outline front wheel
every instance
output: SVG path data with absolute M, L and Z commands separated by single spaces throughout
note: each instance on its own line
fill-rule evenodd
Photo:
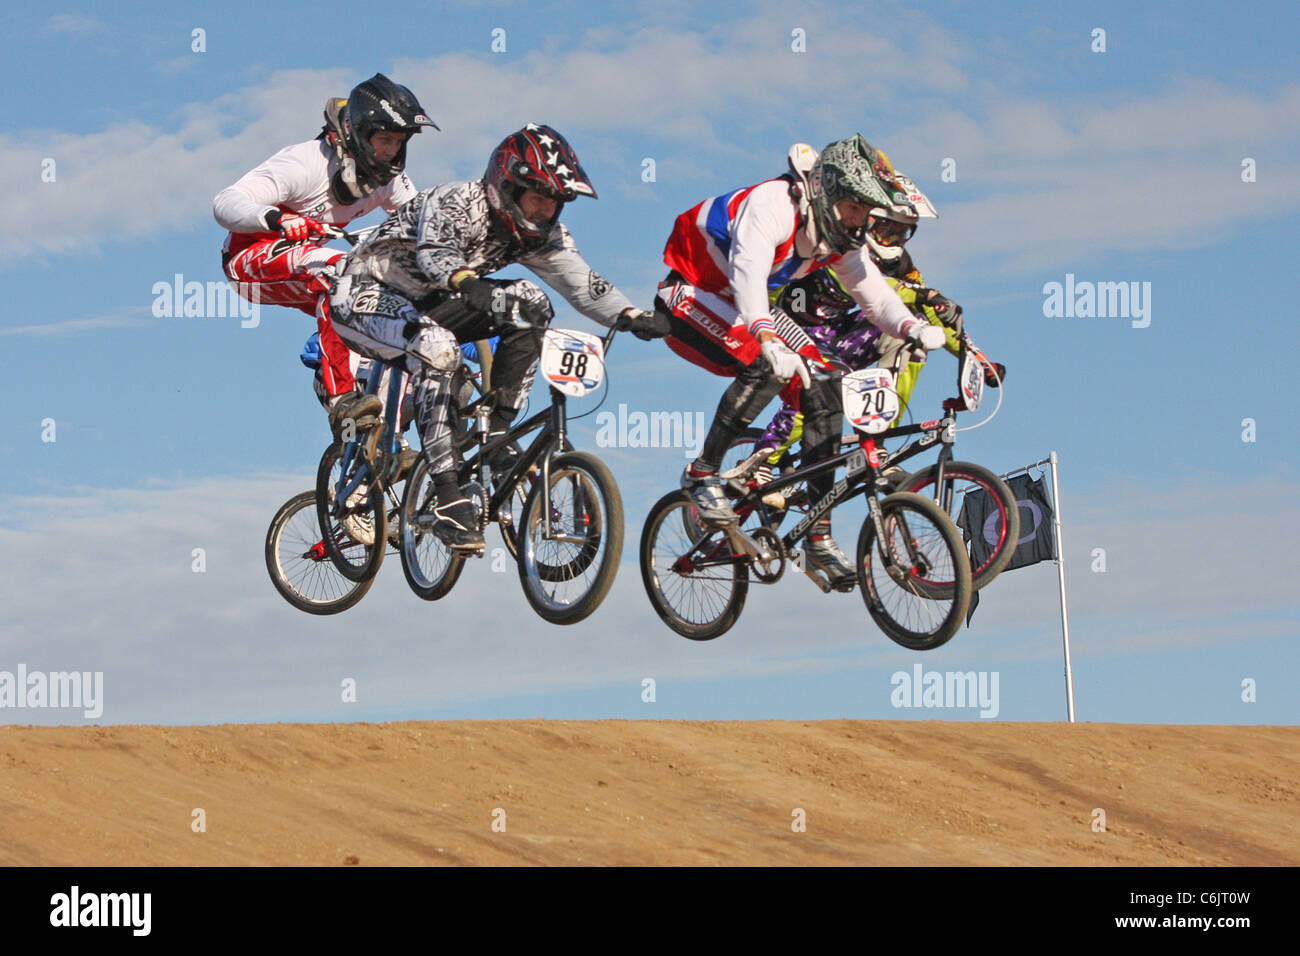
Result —
M 932 650 L 947 642 L 959 629 L 967 611 L 972 590 L 970 567 L 960 534 L 944 512 L 932 500 L 910 492 L 896 492 L 879 501 L 884 538 L 878 538 L 873 517 L 869 513 L 862 527 L 857 548 L 858 582 L 870 615 L 891 640 L 912 650 Z
M 278 592 L 294 607 L 305 612 L 320 615 L 336 614 L 355 605 L 369 590 L 374 578 L 359 582 L 351 581 L 340 574 L 327 554 L 315 507 L 316 495 L 314 491 L 306 491 L 291 498 L 282 505 L 270 523 L 265 541 L 265 559 L 268 573 Z
M 936 489 L 938 465 L 932 465 L 909 476 L 899 489 L 916 493 L 936 501 L 955 523 L 961 517 L 970 494 L 983 491 L 986 495 L 988 512 L 980 528 L 969 528 L 972 582 L 976 590 L 986 587 L 1011 562 L 1020 533 L 1019 507 L 1014 495 L 1005 481 L 983 466 L 967 462 L 951 461 L 944 464 L 943 489 Z
M 677 633 L 691 640 L 706 641 L 719 637 L 736 623 L 744 606 L 748 584 L 747 564 L 743 558 L 735 555 L 726 534 L 719 529 L 697 529 L 693 505 L 685 492 L 674 490 L 655 503 L 647 517 L 640 543 L 639 560 L 644 585 L 651 603 L 661 620 Z
M 405 577 L 412 591 L 423 600 L 441 600 L 452 588 L 463 571 L 465 556 L 452 552 L 433 532 L 427 522 L 419 519 L 420 513 L 432 507 L 436 499 L 436 489 L 425 458 L 422 454 L 409 475 L 399 511 L 397 544 Z
M 568 452 L 551 459 L 549 469 L 549 513 L 543 513 L 543 481 L 535 481 L 520 516 L 518 568 L 524 593 L 536 612 L 551 624 L 574 624 L 594 612 L 610 590 L 619 565 L 624 533 L 622 499 L 612 474 L 600 460 L 585 452 Z

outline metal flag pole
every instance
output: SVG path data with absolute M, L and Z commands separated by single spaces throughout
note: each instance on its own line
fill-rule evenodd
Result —
M 1068 615 L 1064 565 L 1064 553 L 1061 528 L 1060 501 L 1058 474 L 1058 459 L 1056 451 L 1051 451 L 1048 458 L 1001 475 L 1003 479 L 1032 470 L 1045 464 L 1050 465 L 1052 476 L 1053 514 L 1053 530 L 1056 549 L 1059 581 L 1059 593 L 1061 609 L 1065 670 L 1067 711 L 1069 723 L 1075 722 L 1075 715 L 1072 672 L 1069 642 Z
M 1058 476 L 1058 456 L 1054 450 L 1049 453 L 1049 461 L 1052 473 L 1054 532 L 1056 541 L 1062 623 L 1068 716 L 1069 722 L 1075 722 L 1075 715 L 1072 674 L 1069 639 L 1068 612 L 1064 564 L 1064 553 L 1062 537 L 1061 509 Z

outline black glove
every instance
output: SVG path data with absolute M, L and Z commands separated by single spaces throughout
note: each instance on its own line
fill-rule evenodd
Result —
M 648 341 L 665 337 L 669 335 L 671 331 L 670 321 L 668 317 L 657 312 L 638 310 L 621 316 L 618 322 L 617 329 L 630 331 L 642 340 Z
M 466 277 L 457 285 L 456 290 L 463 295 L 467 304 L 478 311 L 487 312 L 493 311 L 495 297 L 494 293 L 497 288 L 495 284 L 476 277 Z
M 517 308 L 523 322 L 532 325 L 545 325 L 549 319 L 536 304 L 505 289 L 501 285 L 476 277 L 465 277 L 456 287 L 456 291 L 462 294 L 466 303 L 473 309 L 487 313 L 496 319 L 509 322 L 511 313 Z
M 944 326 L 953 329 L 960 328 L 962 310 L 959 305 L 941 294 L 936 292 L 924 303 L 935 311 L 936 316 Z
M 994 367 L 990 369 L 986 366 L 984 374 L 986 386 L 995 388 L 1000 386 L 1001 382 L 1005 381 L 1006 373 L 1006 368 L 1003 364 L 989 362 Z M 996 371 L 996 378 L 993 372 Z

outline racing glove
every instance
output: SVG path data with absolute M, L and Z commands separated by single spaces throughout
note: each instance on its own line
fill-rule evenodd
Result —
M 959 305 L 936 291 L 932 291 L 932 296 L 924 303 L 933 310 L 935 315 L 944 326 L 955 329 L 959 328 L 962 314 L 962 310 Z
M 517 306 L 521 319 L 528 324 L 535 325 L 545 324 L 546 319 L 535 304 L 507 290 L 496 284 L 477 277 L 468 275 L 456 282 L 455 289 L 463 295 L 466 303 L 476 310 L 488 313 L 506 321 Z
M 630 331 L 640 339 L 646 341 L 663 338 L 670 334 L 671 328 L 669 318 L 657 312 L 642 310 L 629 310 L 620 317 L 617 326 L 620 330 Z
M 776 377 L 785 383 L 797 375 L 805 388 L 811 387 L 811 377 L 805 360 L 777 337 L 771 337 L 761 343 L 761 353 L 768 363 Z
M 304 240 L 314 237 L 322 237 L 327 235 L 327 227 L 322 223 L 313 219 L 290 212 L 277 209 L 266 214 L 266 220 L 268 227 L 272 230 L 278 231 L 287 239 L 295 242 Z

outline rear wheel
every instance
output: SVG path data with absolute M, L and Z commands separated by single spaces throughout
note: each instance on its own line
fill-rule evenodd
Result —
M 988 499 L 988 514 L 981 528 L 969 528 L 972 581 L 973 587 L 978 590 L 990 583 L 1011 561 L 1020 533 L 1019 507 L 1011 490 L 1005 481 L 983 466 L 967 462 L 951 461 L 945 464 L 942 490 L 936 487 L 938 465 L 932 465 L 913 474 L 902 482 L 900 490 L 917 493 L 934 501 L 956 522 L 969 495 L 983 490 Z
M 870 513 L 862 526 L 857 549 L 858 581 L 870 615 L 892 641 L 913 650 L 929 650 L 943 645 L 958 631 L 968 608 L 972 591 L 970 569 L 960 534 L 944 512 L 930 499 L 908 492 L 898 492 L 880 500 L 884 540 L 877 537 L 874 521 Z
M 405 577 L 412 591 L 423 600 L 437 600 L 449 593 L 463 570 L 465 559 L 463 555 L 455 554 L 433 532 L 428 522 L 419 520 L 419 515 L 432 507 L 436 499 L 436 490 L 426 461 L 422 455 L 409 475 L 399 511 L 397 543 Z
M 350 493 L 345 507 L 335 507 L 335 492 L 359 473 L 368 474 L 370 467 L 355 454 L 349 464 L 346 483 L 340 461 L 345 446 L 336 442 L 327 449 L 322 457 L 317 474 L 317 511 L 326 550 L 340 573 L 351 581 L 363 581 L 372 578 L 381 565 L 385 551 L 386 512 L 383 492 L 368 476 Z
M 647 517 L 640 543 L 639 558 L 643 582 L 651 603 L 661 620 L 677 633 L 691 640 L 704 641 L 716 638 L 731 628 L 739 618 L 747 595 L 748 573 L 746 562 L 735 557 L 725 534 L 720 530 L 695 531 L 694 508 L 685 492 L 675 491 L 659 499 Z
M 283 504 L 274 517 L 268 529 L 265 546 L 265 557 L 268 574 L 279 593 L 295 608 L 312 614 L 327 615 L 341 612 L 355 605 L 370 588 L 373 578 L 356 583 L 341 575 L 326 552 L 315 504 L 315 491 L 306 491 L 291 498 Z

